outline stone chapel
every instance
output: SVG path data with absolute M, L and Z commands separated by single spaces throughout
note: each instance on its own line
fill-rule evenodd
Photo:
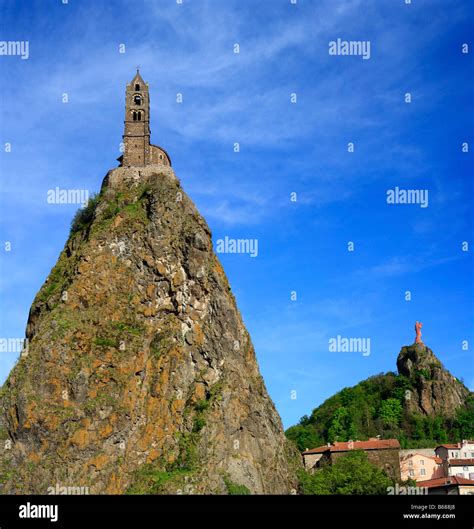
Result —
M 165 150 L 160 147 L 150 143 L 150 103 L 148 83 L 144 82 L 137 67 L 137 72 L 133 79 L 126 87 L 125 112 L 123 141 L 124 149 L 123 154 L 118 159 L 120 166 L 145 166 L 159 164 L 167 166 L 171 166 L 171 161 L 169 156 Z

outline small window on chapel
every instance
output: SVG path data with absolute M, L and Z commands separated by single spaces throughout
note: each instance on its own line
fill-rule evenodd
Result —
M 137 82 L 137 84 L 135 84 L 135 89 L 136 91 L 140 91 L 140 86 Z

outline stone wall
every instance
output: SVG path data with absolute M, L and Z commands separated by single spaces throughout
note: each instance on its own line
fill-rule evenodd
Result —
M 399 451 L 401 459 L 408 456 L 412 455 L 417 454 L 423 455 L 429 457 L 434 457 L 436 456 L 435 449 L 429 448 L 416 448 L 414 449 L 403 449 Z
M 311 470 L 315 468 L 318 462 L 319 462 L 323 455 L 322 453 L 316 453 L 314 454 L 308 454 L 303 456 L 304 465 L 306 470 Z
M 167 153 L 162 149 L 158 146 L 150 145 L 150 157 L 149 164 L 162 164 L 166 166 L 171 166 L 171 161 Z

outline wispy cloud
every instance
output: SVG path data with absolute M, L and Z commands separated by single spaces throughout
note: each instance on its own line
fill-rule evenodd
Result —
M 410 274 L 415 274 L 425 269 L 447 264 L 462 259 L 463 255 L 454 255 L 446 257 L 438 258 L 414 256 L 404 257 L 394 256 L 381 263 L 373 266 L 361 268 L 355 271 L 355 275 L 361 277 L 366 277 L 371 279 L 388 277 L 392 277 Z

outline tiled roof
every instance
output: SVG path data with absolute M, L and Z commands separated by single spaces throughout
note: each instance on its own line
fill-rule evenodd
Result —
M 465 459 L 448 459 L 448 462 L 450 466 L 470 466 L 474 465 L 474 458 L 467 458 Z
M 444 444 L 438 445 L 436 448 L 442 447 L 450 449 L 459 449 L 463 447 L 463 443 L 461 442 L 457 442 L 459 443 Z M 474 444 L 474 441 L 472 440 L 465 440 L 464 442 L 467 444 L 471 445 Z
M 303 455 L 312 454 L 323 453 L 329 450 L 331 448 L 326 445 L 323 446 L 307 450 L 303 452 Z
M 434 460 L 437 464 L 442 464 L 443 460 L 440 457 L 436 456 L 431 456 L 420 453 L 414 453 L 403 457 L 404 460 L 407 460 L 415 456 L 417 456 Z
M 432 459 L 433 460 L 438 464 L 442 464 L 443 462 L 443 461 L 440 457 L 436 456 L 423 456 L 423 454 L 419 454 L 422 456 L 426 458 Z
M 304 454 L 302 455 L 323 453 L 330 450 L 330 449 L 331 448 L 326 445 L 323 446 L 307 450 L 302 453 Z
M 330 453 L 360 449 L 365 450 L 378 450 L 400 448 L 399 440 L 393 439 L 388 439 L 386 440 L 372 440 L 364 441 L 342 442 L 336 442 L 329 446 L 326 445 L 308 450 L 302 453 L 304 455 L 322 453 L 329 451 Z
M 464 478 L 456 476 L 452 476 L 450 477 L 444 477 L 430 480 L 422 481 L 417 481 L 417 486 L 431 488 L 447 486 L 452 485 L 463 485 L 474 486 L 474 480 L 471 480 Z

